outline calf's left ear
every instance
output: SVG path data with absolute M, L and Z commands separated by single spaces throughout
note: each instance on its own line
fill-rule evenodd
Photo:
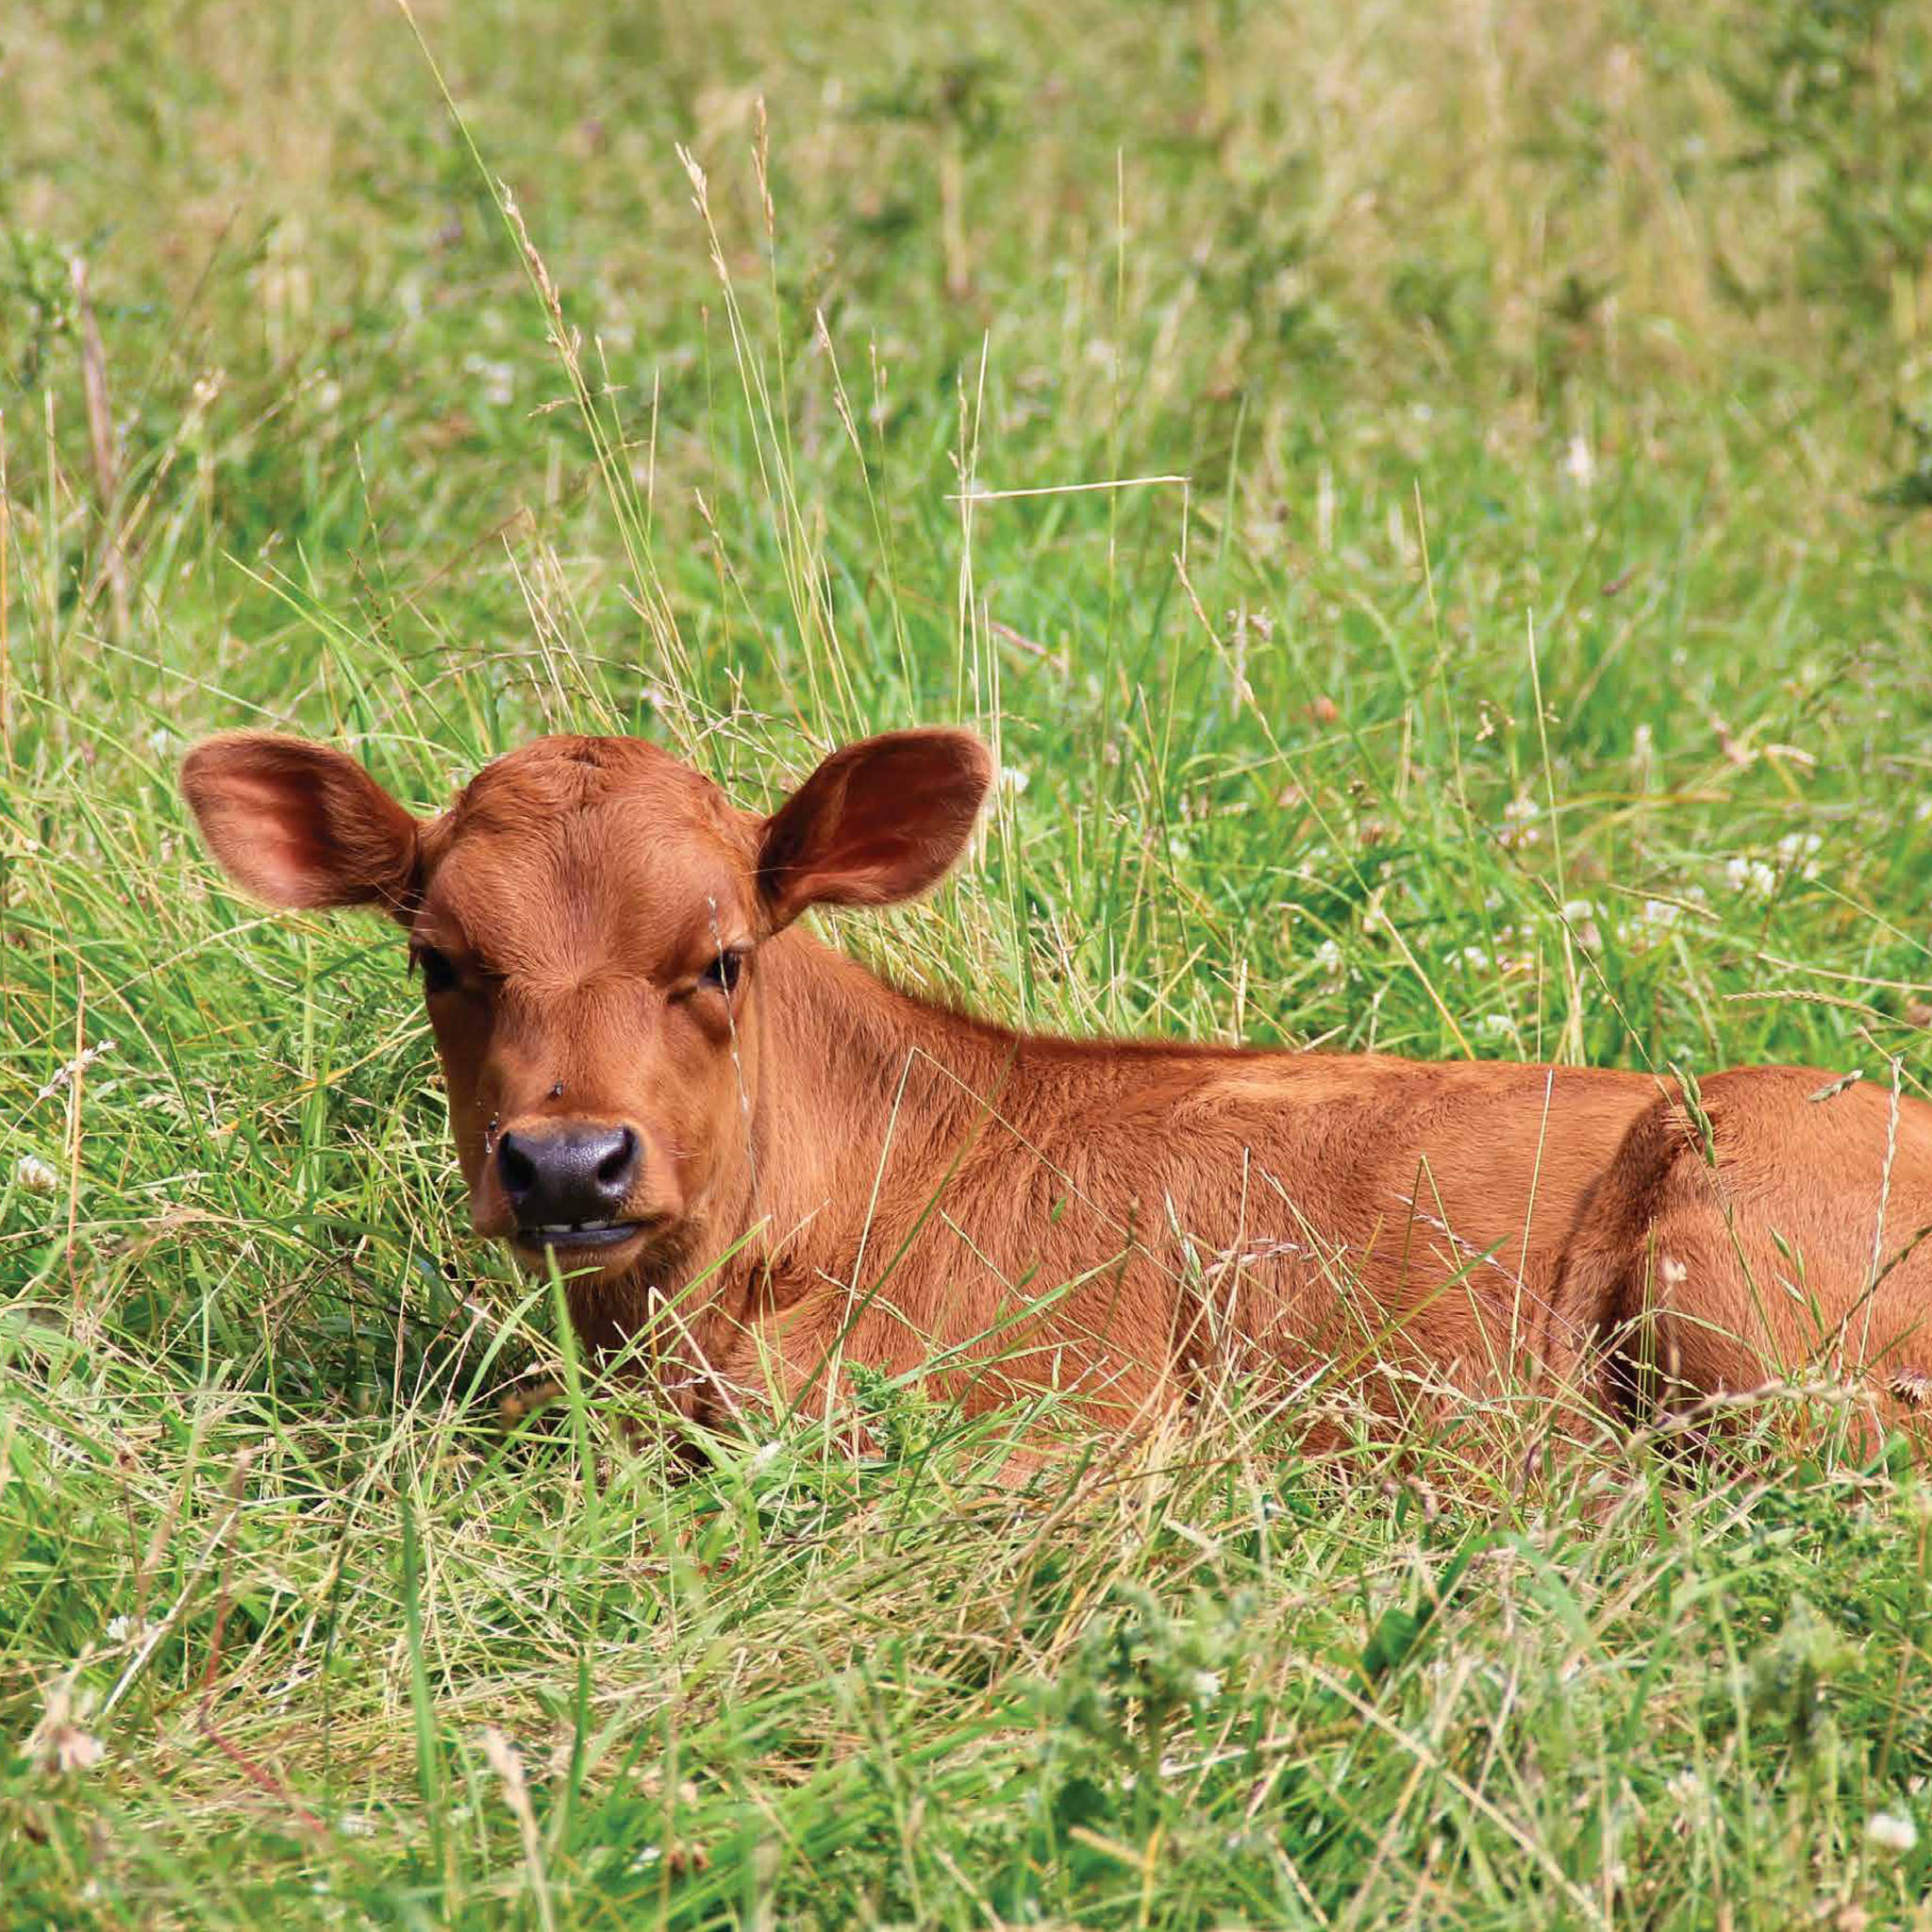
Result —
M 775 931 L 811 905 L 884 905 L 909 898 L 935 885 L 966 847 L 994 772 L 987 747 L 971 733 L 948 728 L 886 733 L 842 748 L 824 760 L 781 808 L 763 823 L 758 866 L 758 885 Z
M 191 750 L 181 768 L 181 786 L 206 843 L 228 875 L 250 894 L 275 907 L 316 908 L 365 906 L 407 917 L 418 875 L 418 822 L 345 753 L 296 738 L 245 731 L 209 739 Z

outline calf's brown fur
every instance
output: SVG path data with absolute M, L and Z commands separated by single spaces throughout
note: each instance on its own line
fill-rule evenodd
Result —
M 1808 1376 L 1848 1389 L 1860 1435 L 1910 1419 L 1932 1387 L 1932 1108 L 1860 1085 L 1821 1100 L 1824 1073 L 1757 1067 L 1709 1077 L 1697 1095 L 1635 1073 L 1044 1038 L 1009 1032 L 894 988 L 793 924 L 808 907 L 890 904 L 933 886 L 968 842 L 991 777 L 985 748 L 964 732 L 891 733 L 838 751 L 771 817 L 738 810 L 709 780 L 641 741 L 547 738 L 491 763 L 440 816 L 419 821 L 340 751 L 259 733 L 211 739 L 186 759 L 183 788 L 213 854 L 242 888 L 278 907 L 374 907 L 403 925 L 425 986 L 476 1227 L 541 1271 L 555 1250 L 582 1341 L 654 1376 L 670 1409 L 705 1422 L 757 1405 L 833 1400 L 842 1361 L 929 1374 L 969 1407 L 1052 1389 L 1097 1421 L 1124 1426 L 1217 1388 L 1346 1394 L 1357 1413 L 1413 1429 L 1474 1413 L 1508 1391 L 1540 1391 L 1553 1411 L 1694 1406 Z

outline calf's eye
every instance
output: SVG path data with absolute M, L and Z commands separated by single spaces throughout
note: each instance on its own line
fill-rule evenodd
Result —
M 737 951 L 725 951 L 721 953 L 706 966 L 701 975 L 703 983 L 720 990 L 728 994 L 734 991 L 741 977 L 743 962 L 743 953 Z
M 427 945 L 416 948 L 416 962 L 422 973 L 425 995 L 433 995 L 449 990 L 456 985 L 458 976 L 455 966 L 448 957 L 436 948 Z

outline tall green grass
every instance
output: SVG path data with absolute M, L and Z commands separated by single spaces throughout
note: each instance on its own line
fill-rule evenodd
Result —
M 1923 118 L 1932 42 L 1911 5 L 1507 8 L 1010 5 L 960 21 L 925 8 L 426 6 L 277 9 L 142 0 L 12 23 L 0 89 L 0 1916 L 8 1923 L 1845 1927 L 1927 1923 L 1927 1492 L 1914 1469 L 1807 1464 L 1767 1440 L 1711 1468 L 1628 1452 L 1475 1489 L 1426 1442 L 1312 1463 L 1290 1424 L 1241 1406 L 1126 1457 L 1099 1444 L 1020 1496 L 991 1483 L 999 1444 L 904 1385 L 866 1384 L 879 1454 L 862 1461 L 804 1422 L 728 1443 L 690 1481 L 617 1426 L 639 1394 L 597 1386 L 535 1289 L 468 1240 L 426 1032 L 391 939 L 372 923 L 264 916 L 230 896 L 192 841 L 172 773 L 195 734 L 261 721 L 350 743 L 399 794 L 429 808 L 492 754 L 546 727 L 644 732 L 761 802 L 843 737 L 923 719 L 974 724 L 1005 768 L 984 847 L 931 903 L 837 931 L 885 971 L 1033 1026 L 1657 1067 L 1794 1059 L 1925 1090 L 1927 566 L 1923 479 L 1932 407 Z M 564 1382 L 562 1413 L 505 1428 L 498 1397 L 526 1372 Z M 114 444 L 97 463 L 86 408 L 90 360 Z M 98 359 L 69 263 L 86 260 Z

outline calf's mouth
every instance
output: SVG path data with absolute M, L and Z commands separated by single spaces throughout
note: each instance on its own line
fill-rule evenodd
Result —
M 570 1224 L 554 1224 L 517 1228 L 512 1240 L 515 1246 L 541 1254 L 545 1248 L 559 1251 L 592 1250 L 618 1246 L 643 1233 L 648 1224 L 637 1221 L 606 1221 Z

